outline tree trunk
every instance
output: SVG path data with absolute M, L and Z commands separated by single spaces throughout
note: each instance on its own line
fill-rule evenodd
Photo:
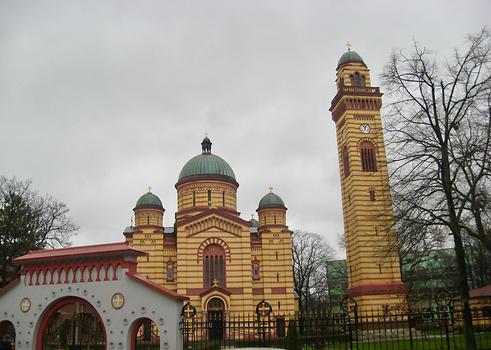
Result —
M 464 337 L 466 349 L 471 350 L 476 350 L 476 343 L 472 323 L 472 317 L 469 300 L 469 290 L 467 280 L 465 257 L 465 253 L 460 235 L 453 233 L 455 248 L 459 281 L 458 285 L 462 307 L 464 328 Z

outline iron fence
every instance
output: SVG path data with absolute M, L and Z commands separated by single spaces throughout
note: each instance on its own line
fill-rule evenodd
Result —
M 184 342 L 184 349 L 193 350 L 208 350 L 244 347 L 272 347 L 311 350 L 318 349 L 349 350 L 397 350 L 402 349 L 443 350 L 464 349 L 462 312 L 450 306 L 431 309 L 400 311 L 383 311 L 377 310 L 361 312 L 356 309 L 348 309 L 342 313 L 313 312 L 288 315 L 268 314 L 216 314 L 211 318 L 194 314 L 190 317 L 183 317 L 181 326 Z M 486 309 L 474 309 L 473 314 L 473 325 L 478 349 L 491 349 L 491 313 Z

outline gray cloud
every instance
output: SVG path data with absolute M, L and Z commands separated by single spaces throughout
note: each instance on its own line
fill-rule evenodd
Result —
M 0 2 L 0 114 L 2 141 L 0 152 L 0 173 L 21 178 L 32 178 L 34 187 L 55 196 L 69 205 L 73 218 L 81 227 L 76 244 L 95 243 L 122 240 L 122 231 L 129 222 L 135 202 L 149 184 L 161 198 L 166 208 L 165 221 L 172 224 L 176 205 L 175 181 L 183 164 L 200 151 L 200 141 L 206 131 L 214 142 L 213 151 L 231 163 L 240 184 L 238 206 L 246 219 L 255 211 L 258 201 L 271 184 L 288 205 L 289 226 L 321 233 L 333 245 L 343 228 L 334 127 L 328 108 L 335 93 L 334 83 L 336 63 L 348 39 L 369 65 L 374 83 L 379 84 L 378 77 L 393 48 L 410 46 L 413 37 L 444 55 L 461 42 L 466 33 L 477 31 L 488 22 L 491 6 L 487 0 L 459 1 L 358 1 L 341 4 L 328 1 L 289 2 L 281 1 L 239 1 L 179 2 L 147 1 L 6 1 Z

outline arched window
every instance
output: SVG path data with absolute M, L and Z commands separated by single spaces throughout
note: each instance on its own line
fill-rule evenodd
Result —
M 355 74 L 350 76 L 352 80 L 352 85 L 356 87 L 364 87 L 365 85 L 365 80 L 364 76 L 361 76 L 360 73 L 356 72 L 355 73 Z
M 261 277 L 261 270 L 259 268 L 259 262 L 255 261 L 252 265 L 252 279 L 256 281 L 260 279 Z
M 344 175 L 345 177 L 349 176 L 350 173 L 349 158 L 348 146 L 346 144 L 343 148 L 342 154 L 343 164 Z
M 211 195 L 211 190 L 208 190 L 208 206 L 211 206 L 212 199 L 210 198 L 212 198 Z
M 174 265 L 172 261 L 170 259 L 167 263 L 166 275 L 167 281 L 173 281 L 174 279 Z
M 191 192 L 193 193 L 193 198 L 192 199 L 193 203 L 193 207 L 197 206 L 196 205 L 196 195 L 195 191 Z
M 376 156 L 375 147 L 373 143 L 367 140 L 364 140 L 360 145 L 360 153 L 362 166 L 362 170 L 366 172 L 373 172 L 377 171 L 376 160 Z
M 214 287 L 224 287 L 226 282 L 225 279 L 225 274 L 226 270 L 225 263 L 225 253 L 224 248 L 217 244 L 210 244 L 204 249 L 203 256 L 203 264 L 204 286 L 205 288 Z
M 376 193 L 374 189 L 372 188 L 370 188 L 369 191 L 369 195 L 370 201 L 375 201 L 376 199 Z

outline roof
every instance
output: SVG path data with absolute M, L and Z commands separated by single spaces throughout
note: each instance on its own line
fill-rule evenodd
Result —
M 190 159 L 183 167 L 179 175 L 178 182 L 187 179 L 195 177 L 217 177 L 234 181 L 236 180 L 234 172 L 228 163 L 220 157 L 211 153 L 211 141 L 206 137 L 202 143 L 202 153 Z
M 491 297 L 491 284 L 490 284 L 483 287 L 475 289 L 470 290 L 469 293 L 470 298 L 489 297 Z
M 141 208 L 144 207 L 154 207 L 159 209 L 163 209 L 163 205 L 161 201 L 158 196 L 149 191 L 148 192 L 141 196 L 138 200 L 136 204 L 135 209 Z
M 259 209 L 272 207 L 276 207 L 285 208 L 285 205 L 282 199 L 277 195 L 272 192 L 271 192 L 262 197 L 262 198 L 259 203 L 258 208 Z
M 351 62 L 359 62 L 364 64 L 364 62 L 362 58 L 357 52 L 349 50 L 350 51 L 345 52 L 340 58 L 338 62 L 338 67 L 344 64 Z
M 139 283 L 147 286 L 163 295 L 167 296 L 176 300 L 189 300 L 189 298 L 185 296 L 179 294 L 171 290 L 161 286 L 152 281 L 148 279 L 146 279 L 139 275 L 134 273 L 128 272 L 127 271 L 127 276 Z
M 43 260 L 49 260 L 73 257 L 108 255 L 128 255 L 143 256 L 147 253 L 129 246 L 126 242 L 122 242 L 115 243 L 94 245 L 73 247 L 54 249 L 29 251 L 27 254 L 14 259 L 13 262 L 17 264 L 35 262 Z
M 236 180 L 235 175 L 231 167 L 225 160 L 218 156 L 210 153 L 204 153 L 196 156 L 189 160 L 184 166 L 181 171 L 179 175 L 178 181 L 179 181 L 193 177 L 202 176 L 207 176 L 220 177 L 222 178 Z

